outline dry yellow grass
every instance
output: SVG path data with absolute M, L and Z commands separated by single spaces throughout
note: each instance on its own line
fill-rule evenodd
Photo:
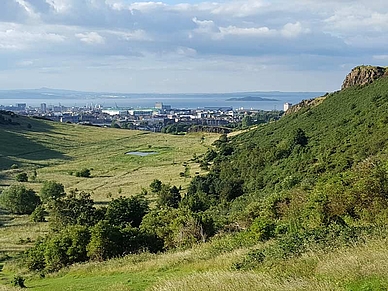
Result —
M 24 169 L 12 170 L 6 169 L 0 172 L 0 177 L 3 176 L 2 185 L 13 183 L 12 178 L 18 171 L 26 170 L 29 175 L 36 169 L 38 174 L 37 181 L 54 180 L 64 184 L 66 190 L 76 189 L 90 192 L 96 201 L 109 201 L 111 197 L 128 196 L 141 192 L 142 188 L 147 188 L 152 181 L 156 178 L 166 183 L 170 183 L 179 186 L 186 187 L 191 179 L 178 175 L 185 170 L 184 164 L 190 167 L 191 176 L 202 172 L 197 164 L 191 161 L 194 154 L 199 155 L 203 154 L 212 143 L 220 135 L 204 133 L 194 133 L 183 136 L 179 136 L 139 131 L 89 127 L 77 125 L 56 123 L 49 123 L 49 129 L 34 132 L 26 131 L 15 133 L 10 137 L 18 140 L 19 144 L 17 154 L 10 150 L 8 157 L 13 159 L 16 164 L 24 165 Z M 83 168 L 90 168 L 92 177 L 88 179 L 75 177 L 74 173 Z M 130 151 L 153 151 L 158 154 L 141 157 L 124 154 Z M 27 186 L 40 191 L 41 183 L 27 183 Z M 9 147 L 13 147 L 10 141 Z
M 285 280 L 277 280 L 268 275 L 260 273 L 246 272 L 217 271 L 217 272 L 196 273 L 182 278 L 167 280 L 157 284 L 149 290 L 158 291 L 207 291 L 212 290 L 225 291 L 248 290 L 276 291 L 274 290 L 291 291 L 302 290 L 321 291 L 338 290 L 336 287 L 329 283 L 325 282 L 320 282 L 316 280 L 305 280 L 301 279 Z
M 362 244 L 351 248 L 347 248 L 335 251 L 329 254 L 325 255 L 325 259 L 318 263 L 316 271 L 318 275 L 329 277 L 338 282 L 348 281 L 375 276 L 380 277 L 388 278 L 388 243 L 387 239 L 383 239 L 377 240 L 368 241 L 367 244 Z

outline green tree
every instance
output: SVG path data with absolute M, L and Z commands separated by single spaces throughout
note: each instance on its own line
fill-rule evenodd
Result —
M 60 199 L 54 200 L 50 205 L 50 221 L 54 228 L 61 228 L 68 225 L 83 225 L 90 226 L 95 224 L 100 216 L 99 213 L 94 206 L 94 202 L 91 198 L 89 193 L 83 192 L 73 192 L 68 195 Z
M 308 139 L 305 133 L 301 128 L 297 128 L 294 132 L 293 139 L 293 145 L 299 145 L 303 147 L 307 145 L 308 141 Z
M 117 226 L 122 228 L 129 225 L 133 227 L 139 227 L 144 216 L 149 211 L 149 207 L 147 199 L 142 195 L 137 195 L 129 198 L 121 197 L 114 199 L 108 204 L 107 209 L 105 215 L 105 219 L 112 225 Z
M 53 181 L 45 181 L 40 191 L 40 196 L 43 202 L 47 202 L 51 200 L 56 200 L 65 196 L 66 195 L 63 184 Z
M 91 228 L 91 238 L 89 243 L 87 247 L 87 254 L 91 259 L 101 261 L 105 260 L 109 258 L 115 257 L 121 254 L 122 249 L 118 247 L 122 240 L 122 236 L 120 232 L 120 227 L 114 226 L 106 220 L 101 220 L 96 225 Z
M 162 186 L 162 182 L 159 180 L 158 179 L 155 179 L 151 182 L 150 187 L 152 192 L 155 193 L 159 192 L 161 190 Z
M 179 206 L 179 202 L 181 201 L 181 197 L 179 189 L 175 186 L 170 187 L 170 185 L 168 184 L 163 184 L 160 191 L 158 193 L 158 197 L 157 202 L 159 206 L 165 206 L 169 207 L 176 208 Z
M 31 221 L 36 222 L 44 222 L 46 221 L 45 217 L 47 214 L 43 206 L 42 205 L 38 205 L 33 212 L 32 212 L 30 217 Z
M 28 182 L 28 177 L 27 173 L 23 173 L 25 172 L 21 173 L 20 173 L 16 175 L 16 181 L 21 182 Z
M 0 204 L 6 209 L 15 214 L 31 214 L 35 209 L 41 202 L 39 196 L 31 189 L 26 189 L 24 185 L 12 185 L 5 189 L 0 196 Z
M 66 228 L 50 237 L 45 244 L 44 254 L 46 269 L 51 272 L 53 271 L 57 271 L 63 267 L 78 262 L 82 262 L 88 260 L 87 252 L 86 248 L 90 240 L 90 234 L 88 229 L 86 226 L 74 225 Z
M 242 126 L 245 128 L 250 126 L 254 124 L 254 122 L 253 117 L 249 115 L 245 115 L 242 120 Z

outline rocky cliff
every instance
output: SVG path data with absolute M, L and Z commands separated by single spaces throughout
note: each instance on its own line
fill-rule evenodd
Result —
M 378 79 L 388 74 L 388 69 L 383 67 L 373 66 L 358 66 L 353 69 L 346 77 L 342 85 L 342 89 L 345 89 L 352 86 L 359 85 L 361 85 L 360 86 L 369 84 Z
M 298 111 L 305 108 L 310 108 L 318 105 L 326 98 L 326 94 L 325 96 L 318 97 L 313 99 L 305 100 L 303 100 L 299 103 L 295 105 L 294 105 L 285 112 L 285 116 L 286 115 L 297 112 Z
M 378 79 L 385 76 L 388 76 L 388 68 L 376 66 L 362 66 L 358 66 L 353 69 L 346 77 L 342 85 L 342 90 L 352 86 L 361 86 L 369 84 Z M 289 114 L 294 113 L 302 109 L 306 108 L 310 108 L 320 104 L 327 96 L 327 95 L 313 99 L 309 100 L 303 100 L 299 103 L 293 106 L 284 113 Z

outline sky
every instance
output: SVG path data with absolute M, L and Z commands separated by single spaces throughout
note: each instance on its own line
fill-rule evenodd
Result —
M 189 1 L 169 0 L 153 2 L 137 2 L 126 0 L 0 0 L 0 89 L 21 89 L 47 87 L 53 88 L 88 91 L 149 93 L 183 93 L 257 91 L 314 91 L 331 92 L 339 89 L 345 76 L 355 66 L 365 64 L 388 66 L 388 6 L 385 0 L 217 0 L 209 2 L 199 0 Z

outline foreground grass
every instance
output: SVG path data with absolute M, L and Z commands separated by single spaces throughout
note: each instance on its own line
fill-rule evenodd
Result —
M 190 249 L 161 254 L 148 254 L 130 255 L 124 258 L 116 259 L 100 263 L 93 262 L 76 265 L 41 279 L 37 276 L 27 277 L 26 284 L 29 289 L 34 290 L 149 290 L 157 291 L 178 290 L 304 290 L 388 290 L 388 255 L 386 251 L 388 244 L 387 239 L 370 239 L 364 244 L 336 249 L 329 253 L 325 253 L 321 251 L 312 251 L 300 257 L 270 262 L 249 271 L 238 271 L 233 268 L 233 264 L 238 261 L 250 250 L 261 245 L 242 246 L 235 243 L 235 249 L 223 251 L 220 246 L 229 242 L 233 238 L 224 238 L 219 241 L 215 241 L 194 247 Z

